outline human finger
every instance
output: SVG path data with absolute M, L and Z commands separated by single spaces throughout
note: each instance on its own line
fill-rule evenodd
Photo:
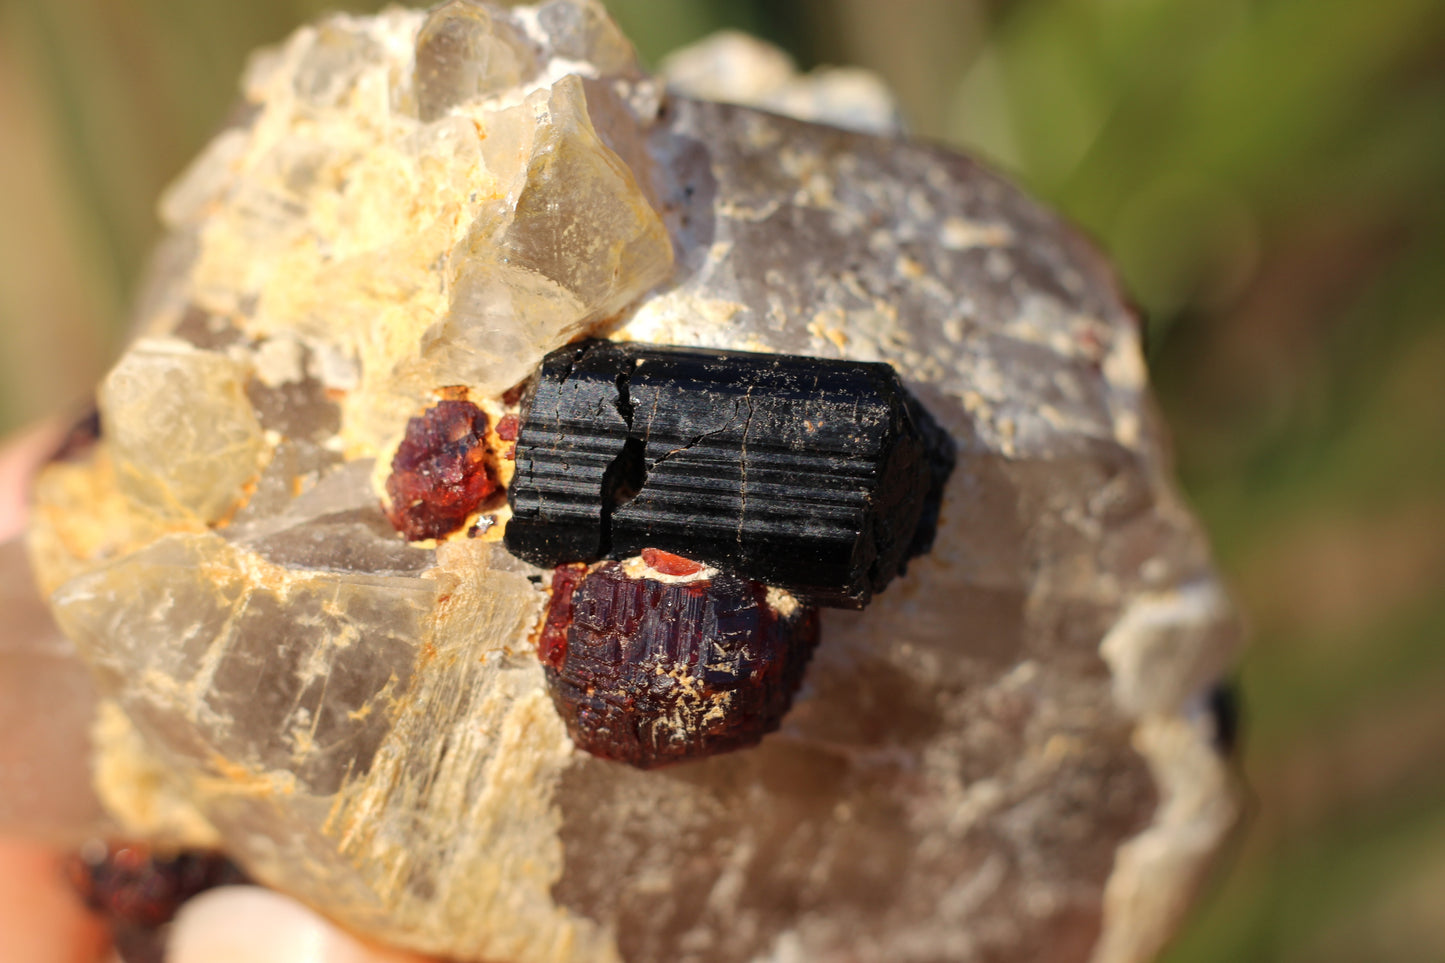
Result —
M 91 963 L 99 959 L 107 941 L 104 928 L 84 907 L 66 882 L 58 855 L 36 843 L 0 838 L 0 960 L 22 963 Z
M 166 963 L 427 963 L 424 957 L 367 944 L 346 933 L 301 904 L 275 892 L 253 886 L 226 886 L 203 893 L 184 905 L 172 925 L 167 951 Z
M 0 541 L 4 541 L 20 533 L 27 513 L 27 502 L 30 480 L 36 469 L 59 442 L 60 430 L 57 423 L 50 420 L 25 429 L 0 442 Z

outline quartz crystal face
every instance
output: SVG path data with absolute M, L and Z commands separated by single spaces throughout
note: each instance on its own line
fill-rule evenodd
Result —
M 1238 630 L 1201 536 L 1170 481 L 1165 442 L 1149 400 L 1136 323 L 1097 254 L 1060 220 L 971 160 L 936 147 L 683 96 L 644 72 L 599 3 L 580 0 L 509 6 L 454 0 L 433 10 L 330 17 L 253 57 L 242 83 L 243 108 L 162 199 L 166 238 L 136 313 L 136 339 L 98 390 L 100 437 L 49 466 L 37 481 L 29 555 L 45 596 L 95 680 L 95 787 L 125 839 L 226 852 L 250 878 L 295 896 L 364 936 L 459 961 L 1142 961 L 1165 943 L 1235 813 L 1227 763 L 1217 755 L 1207 693 L 1230 661 Z M 939 493 L 934 542 L 862 610 L 824 609 L 769 693 L 798 688 L 786 717 L 770 694 L 753 709 L 774 732 L 739 750 L 646 771 L 581 752 L 582 729 L 559 713 L 538 648 L 559 578 L 505 550 L 522 384 L 551 352 L 585 338 L 885 364 L 957 450 Z M 786 98 L 746 84 L 719 99 L 837 107 L 843 89 L 789 74 Z M 683 547 L 642 543 L 638 558 L 663 597 L 696 576 Z M 715 600 L 765 639 L 779 600 L 730 584 Z M 646 638 L 704 638 L 692 622 Z M 672 655 L 649 664 L 691 679 Z

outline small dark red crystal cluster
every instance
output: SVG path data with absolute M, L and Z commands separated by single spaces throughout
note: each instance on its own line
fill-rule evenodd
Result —
M 458 529 L 487 499 L 500 489 L 487 444 L 488 417 L 475 403 L 463 400 L 442 400 L 419 417 L 411 419 L 393 459 L 386 489 L 391 502 L 387 514 L 394 527 L 410 541 L 441 537 Z
M 668 553 L 648 552 L 642 561 L 657 568 L 634 576 L 623 562 L 561 566 L 554 572 L 551 603 L 539 641 L 539 655 L 545 666 L 552 697 L 576 746 L 595 755 L 649 768 L 747 747 L 779 727 L 818 639 L 817 610 L 795 605 L 774 609 L 767 586 L 725 574 L 690 579 L 657 577 L 681 570 L 695 576 L 703 566 Z
M 160 852 L 144 844 L 124 843 L 101 846 L 93 851 L 84 851 L 70 861 L 67 874 L 82 900 L 111 926 L 117 953 L 125 963 L 160 963 L 164 956 L 162 927 L 171 921 L 185 901 L 207 889 L 248 882 L 242 870 L 219 853 L 198 851 Z

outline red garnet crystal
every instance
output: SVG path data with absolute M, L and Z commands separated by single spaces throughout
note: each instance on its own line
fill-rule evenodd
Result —
M 678 576 L 687 576 L 699 573 L 705 567 L 700 563 L 674 554 L 651 548 L 643 548 L 640 557 L 647 566 L 665 575 Z
M 776 728 L 787 711 L 818 638 L 817 612 L 760 584 L 720 573 L 709 578 L 699 565 L 690 578 L 656 571 L 641 559 L 562 567 L 554 572 L 552 602 L 538 644 L 552 696 L 576 746 L 596 756 L 650 768 L 751 746 Z M 664 561 L 671 570 L 687 561 L 670 555 Z
M 489 418 L 477 405 L 465 400 L 444 400 L 409 422 L 404 437 L 393 458 L 386 489 L 391 501 L 387 514 L 394 527 L 410 541 L 440 537 L 458 529 L 500 486 L 491 467 L 486 439 Z

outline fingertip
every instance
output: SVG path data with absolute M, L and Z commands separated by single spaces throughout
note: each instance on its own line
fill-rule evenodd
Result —
M 107 943 L 105 929 L 98 919 L 86 910 L 65 879 L 58 854 L 37 844 L 0 838 L 0 960 L 30 963 L 92 963 L 101 957 Z
M 252 886 L 230 886 L 208 891 L 185 904 L 171 927 L 166 963 L 425 963 L 423 958 L 411 954 L 374 947 L 357 940 L 301 904 L 275 892 Z
M 52 420 L 31 427 L 13 435 L 0 439 L 0 542 L 18 533 L 23 526 L 27 510 L 28 493 L 32 476 L 59 442 L 61 435 L 59 423 Z

